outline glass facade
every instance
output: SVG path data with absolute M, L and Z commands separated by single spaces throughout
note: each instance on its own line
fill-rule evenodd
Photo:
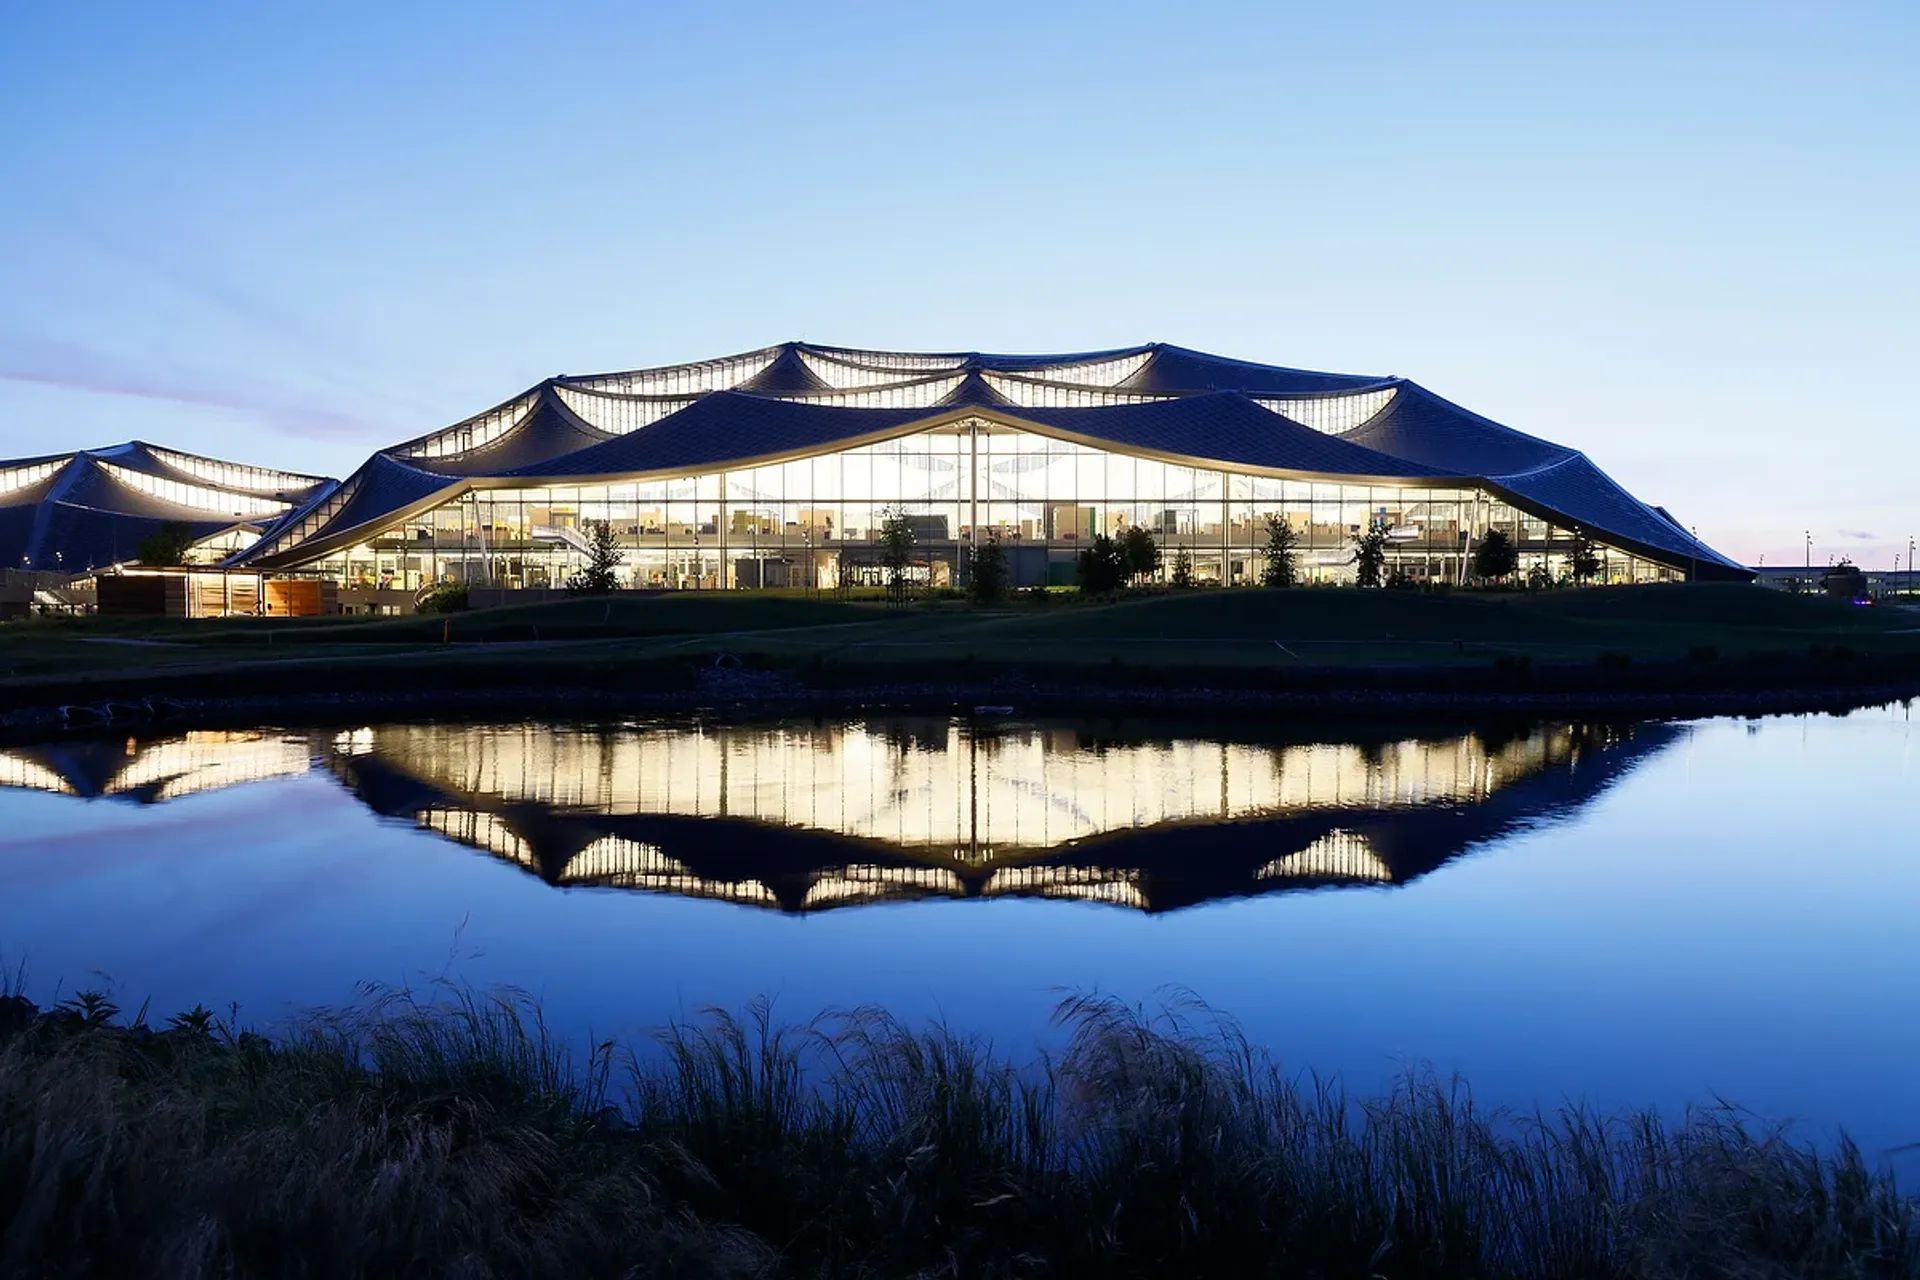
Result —
M 1378 519 L 1389 529 L 1388 567 L 1415 582 L 1459 582 L 1468 571 L 1473 546 L 1490 528 L 1506 531 L 1521 552 L 1521 574 L 1540 564 L 1560 576 L 1573 536 L 1480 490 L 1284 479 L 1155 459 L 1087 446 L 973 417 L 914 434 L 787 461 L 666 479 L 474 490 L 311 565 L 347 585 L 415 589 L 441 580 L 508 588 L 557 587 L 586 560 L 588 522 L 607 521 L 624 551 L 621 579 L 629 587 L 697 589 L 878 585 L 883 577 L 879 531 L 890 508 L 905 512 L 915 531 L 913 578 L 931 586 L 961 585 L 967 548 L 997 534 L 1017 584 L 1072 583 L 1078 554 L 1096 537 L 1144 526 L 1161 547 L 1165 575 L 1180 551 L 1191 557 L 1196 581 L 1228 585 L 1257 585 L 1265 568 L 1266 518 L 1276 514 L 1295 528 L 1300 578 L 1309 583 L 1351 582 L 1354 537 Z M 1613 582 L 1676 576 L 1659 564 L 1607 549 L 1603 577 Z

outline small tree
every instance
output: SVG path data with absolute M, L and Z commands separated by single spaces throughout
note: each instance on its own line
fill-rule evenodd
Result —
M 1829 596 L 1847 600 L 1862 600 L 1869 596 L 1869 587 L 1865 575 L 1849 558 L 1843 557 L 1836 562 L 1826 567 L 1819 580 L 1821 590 Z
M 897 507 L 889 507 L 882 510 L 881 540 L 884 566 L 886 570 L 889 599 L 896 604 L 905 602 L 909 586 L 908 572 L 915 540 L 915 530 L 905 511 Z
M 1528 571 L 1526 581 L 1527 590 L 1531 592 L 1540 592 L 1552 589 L 1554 585 L 1553 575 L 1543 560 L 1535 563 Z
M 1124 550 L 1118 542 L 1106 535 L 1099 535 L 1079 556 L 1077 564 L 1080 588 L 1086 594 L 1103 594 L 1117 590 L 1125 583 L 1129 570 L 1129 563 Z
M 1160 555 L 1158 547 L 1150 531 L 1141 525 L 1131 525 L 1118 540 L 1125 563 L 1125 577 L 1136 582 L 1144 578 L 1151 578 L 1159 568 Z
M 1267 538 L 1267 560 L 1262 577 L 1263 586 L 1285 588 L 1296 585 L 1298 570 L 1296 547 L 1297 535 L 1291 524 L 1279 513 L 1269 513 L 1265 518 Z
M 1354 536 L 1353 563 L 1357 566 L 1357 584 L 1363 588 L 1377 588 L 1382 585 L 1388 535 L 1388 525 L 1384 519 L 1374 518 L 1363 533 Z
M 1602 570 L 1602 562 L 1595 543 L 1582 533 L 1575 538 L 1568 556 L 1568 572 L 1573 581 L 1584 584 L 1599 576 Z
M 587 564 L 567 578 L 565 588 L 571 595 L 603 595 L 614 591 L 618 587 L 617 568 L 625 558 L 609 522 L 588 520 L 586 524 L 588 535 Z
M 1192 555 L 1185 549 L 1181 549 L 1175 555 L 1171 572 L 1171 581 L 1176 588 L 1185 589 L 1193 587 L 1195 583 L 1194 567 Z
M 1492 529 L 1485 534 L 1473 552 L 1473 571 L 1475 576 L 1484 580 L 1504 580 L 1516 571 L 1519 561 L 1518 551 L 1509 535 L 1502 530 Z
M 989 532 L 984 542 L 977 545 L 970 551 L 969 568 L 969 594 L 976 603 L 993 603 L 1005 597 L 1009 584 L 1009 572 L 1007 558 L 997 532 Z
M 177 521 L 167 521 L 141 540 L 136 547 L 136 558 L 142 565 L 163 567 L 183 565 L 195 540 L 194 531 L 188 524 Z

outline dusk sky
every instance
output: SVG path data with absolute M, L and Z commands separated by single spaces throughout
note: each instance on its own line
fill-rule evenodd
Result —
M 470 415 L 549 375 L 663 364 L 795 339 L 900 349 L 1079 350 L 1161 340 L 1268 363 L 1410 377 L 1481 414 L 1577 448 L 1732 556 L 1774 564 L 1843 555 L 1884 568 L 1920 529 L 1920 414 L 1907 387 L 1920 347 L 1920 4 L 1761 2 L 1632 5 L 998 5 L 314 6 L 305 18 L 256 6 L 7 4 L 0 16 L 0 453 L 18 457 L 137 438 L 242 461 L 345 476 L 373 449 Z

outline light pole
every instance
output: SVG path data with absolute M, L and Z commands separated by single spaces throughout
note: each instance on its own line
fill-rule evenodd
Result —
M 1692 539 L 1689 584 L 1697 583 L 1699 544 L 1696 525 L 1689 531 Z

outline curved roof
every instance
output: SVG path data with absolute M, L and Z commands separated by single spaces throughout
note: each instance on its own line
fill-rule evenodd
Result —
M 278 564 L 301 564 L 468 488 L 678 474 L 766 463 L 978 416 L 1105 448 L 1263 474 L 1486 488 L 1543 518 L 1644 556 L 1720 576 L 1746 575 L 1745 568 L 1698 543 L 1678 522 L 1627 493 L 1578 451 L 1504 427 L 1399 377 L 1316 372 L 1226 358 L 1163 343 L 1072 353 L 1013 355 L 972 352 L 903 352 L 792 342 L 702 361 L 612 373 L 554 377 L 491 410 L 377 454 L 335 494 L 320 494 L 240 558 Z
M 236 529 L 259 530 L 329 490 L 334 482 L 324 478 L 238 464 L 134 441 L 116 446 L 0 462 L 0 567 L 79 572 L 135 559 L 140 542 L 167 524 L 186 525 L 197 542 Z

